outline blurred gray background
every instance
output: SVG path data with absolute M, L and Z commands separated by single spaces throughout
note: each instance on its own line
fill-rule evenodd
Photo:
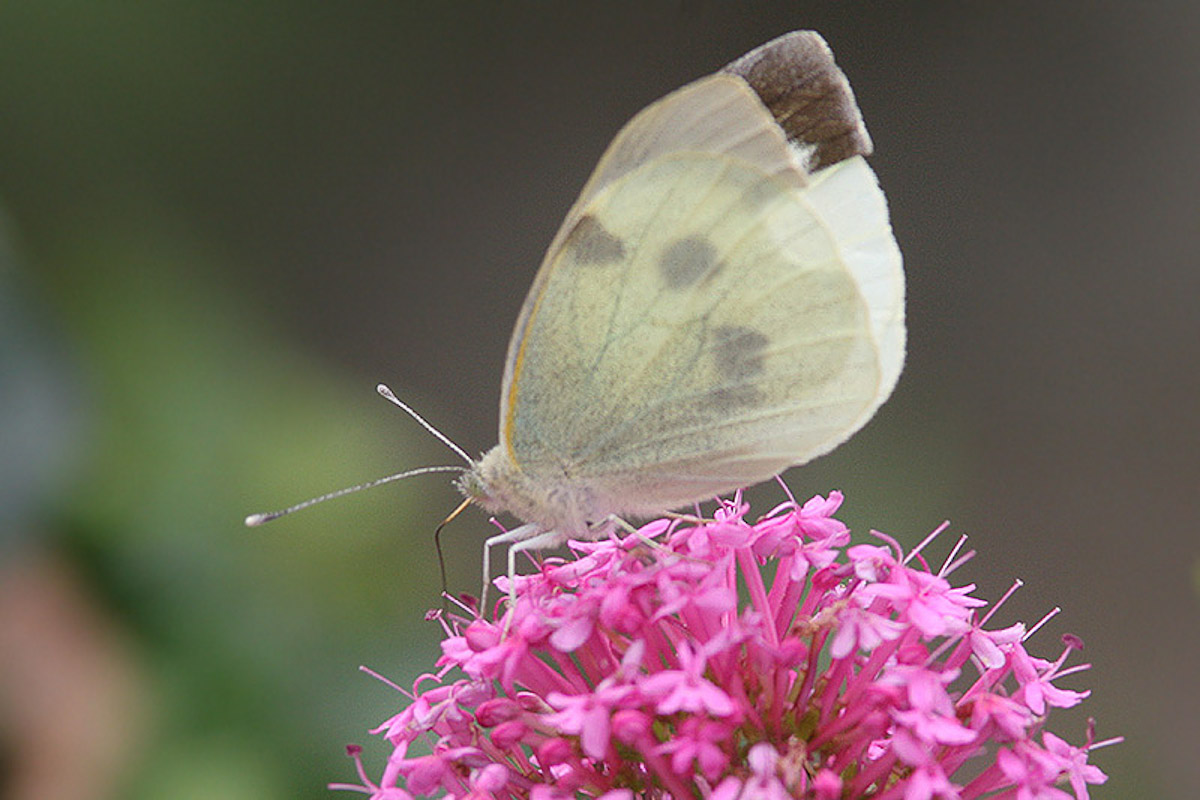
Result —
M 1200 359 L 1200 5 L 1191 2 L 551 3 L 233 2 L 100 4 L 49 1 L 0 4 L 0 524 L 0 776 L 11 798 L 317 798 L 352 773 L 340 746 L 362 741 L 376 769 L 385 751 L 365 731 L 400 707 L 394 692 L 355 671 L 363 662 L 403 684 L 433 665 L 439 630 L 420 620 L 439 592 L 430 531 L 457 502 L 445 479 L 435 475 L 325 506 L 248 533 L 241 516 L 380 475 L 454 458 L 372 391 L 382 380 L 472 453 L 494 445 L 501 365 L 513 321 L 547 242 L 611 136 L 641 106 L 779 34 L 803 26 L 824 34 L 854 86 L 877 149 L 872 162 L 888 195 L 909 281 L 910 358 L 895 395 L 869 426 L 835 454 L 787 474 L 797 496 L 845 490 L 845 517 L 860 537 L 874 526 L 911 545 L 947 517 L 980 553 L 958 576 L 995 600 L 1017 576 L 1027 583 L 996 620 L 1034 622 L 1055 605 L 1064 609 L 1034 640 L 1034 652 L 1054 658 L 1062 632 L 1081 635 L 1092 670 L 1065 683 L 1095 690 L 1083 707 L 1053 716 L 1049 728 L 1079 743 L 1087 716 L 1128 743 L 1094 756 L 1113 779 L 1092 797 L 1189 799 L 1200 795 L 1199 408 Z M 484 516 L 471 511 L 447 531 L 452 589 L 476 592 Z M 754 493 L 761 511 L 780 498 L 770 485 Z

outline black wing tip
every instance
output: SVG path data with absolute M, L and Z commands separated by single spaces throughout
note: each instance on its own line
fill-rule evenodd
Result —
M 873 147 L 848 80 L 836 63 L 831 50 L 823 38 L 815 31 L 801 30 L 785 34 L 760 46 L 724 67 L 722 72 L 740 77 L 752 88 L 786 134 L 788 140 L 812 152 L 809 163 L 812 170 L 824 168 L 856 155 L 870 155 Z

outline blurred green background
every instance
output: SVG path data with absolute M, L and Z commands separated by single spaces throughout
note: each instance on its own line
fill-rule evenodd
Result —
M 861 536 L 872 525 L 912 543 L 947 516 L 981 553 L 961 574 L 993 600 L 1018 576 L 1027 584 L 1000 616 L 1032 622 L 1056 604 L 1065 610 L 1039 636 L 1038 653 L 1057 654 L 1059 633 L 1082 635 L 1093 670 L 1071 683 L 1094 688 L 1094 697 L 1050 726 L 1078 743 L 1086 716 L 1129 741 L 1094 757 L 1113 779 L 1093 797 L 1188 799 L 1200 795 L 1200 630 L 1196 592 L 1200 471 L 1200 268 L 1200 7 L 1193 3 L 604 3 L 200 2 L 98 3 L 0 2 L 0 776 L 6 798 L 326 798 L 325 782 L 351 778 L 342 745 L 361 741 L 376 775 L 384 752 L 365 731 L 399 707 L 396 693 L 355 670 L 364 663 L 404 684 L 434 663 L 439 631 L 421 618 L 440 590 L 430 532 L 457 501 L 445 478 L 434 475 L 327 505 L 250 532 L 241 517 L 384 474 L 454 458 L 372 391 L 383 380 L 472 453 L 494 444 L 501 364 L 510 328 L 546 244 L 609 138 L 643 104 L 791 28 L 823 32 L 854 85 L 878 150 L 872 161 L 888 194 L 909 277 L 910 358 L 896 395 L 868 428 L 837 452 L 787 476 L 797 495 L 845 489 L 847 519 Z M 452 589 L 476 592 L 484 516 L 471 511 L 447 531 Z M 756 494 L 764 510 L 780 496 L 770 485 Z

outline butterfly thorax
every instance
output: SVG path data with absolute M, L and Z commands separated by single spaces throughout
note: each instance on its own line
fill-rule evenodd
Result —
M 552 480 L 526 472 L 515 464 L 502 445 L 498 445 L 478 459 L 457 481 L 457 486 L 464 495 L 488 511 L 495 513 L 506 512 L 525 522 L 535 523 L 544 530 L 556 530 L 571 536 L 584 536 L 590 523 L 603 519 L 611 510 L 600 508 L 595 493 L 583 481 L 573 481 L 557 475 Z

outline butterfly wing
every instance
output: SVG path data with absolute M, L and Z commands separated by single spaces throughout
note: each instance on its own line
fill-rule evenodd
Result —
M 860 153 L 870 148 L 847 85 L 818 36 L 801 32 L 768 44 L 719 73 L 691 84 L 644 110 L 615 139 L 552 245 L 522 311 L 510 348 L 501 407 L 501 444 L 514 465 L 534 484 L 572 486 L 593 496 L 596 509 L 618 513 L 652 513 L 760 481 L 831 449 L 864 424 L 895 384 L 903 358 L 903 277 L 882 194 Z M 774 86 L 805 86 L 799 98 Z M 807 61 L 798 81 L 796 61 Z
M 793 31 L 759 47 L 724 68 L 719 74 L 739 77 L 739 81 L 700 80 L 647 107 L 620 131 L 608 148 L 563 224 L 556 245 L 599 190 L 639 166 L 667 154 L 686 151 L 729 154 L 750 162 L 789 185 L 805 185 L 805 174 L 855 155 L 870 155 L 871 143 L 849 85 L 823 39 L 813 31 Z M 771 113 L 761 113 L 764 105 Z

